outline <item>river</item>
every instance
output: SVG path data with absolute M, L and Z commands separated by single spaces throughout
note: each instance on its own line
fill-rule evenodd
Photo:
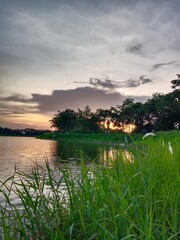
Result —
M 13 175 L 15 167 L 15 165 L 18 170 L 29 173 L 34 163 L 35 162 L 42 166 L 45 166 L 45 160 L 48 159 L 50 165 L 55 167 L 61 168 L 66 165 L 68 167 L 73 171 L 78 171 L 80 163 L 80 156 L 84 158 L 85 163 L 89 164 L 93 161 L 98 164 L 102 164 L 108 166 L 111 158 L 111 161 L 115 159 L 117 155 L 119 146 L 110 144 L 103 144 L 90 142 L 74 141 L 65 141 L 45 140 L 37 139 L 33 137 L 8 137 L 0 136 L 0 181 L 1 183 Z M 0 193 L 0 204 L 3 201 Z M 15 202 L 18 199 L 14 199 Z
M 45 159 L 48 159 L 49 163 L 53 165 L 59 165 L 63 163 L 74 164 L 79 164 L 80 155 L 83 155 L 86 161 L 91 161 L 93 160 L 100 164 L 108 164 L 107 162 L 109 158 L 114 159 L 117 154 L 118 146 L 107 144 L 99 144 L 91 142 L 71 141 L 63 141 L 45 140 L 37 139 L 33 137 L 8 137 L 0 136 L 0 180 L 3 181 L 9 177 L 13 174 L 15 165 L 19 169 L 28 172 L 34 161 L 41 165 L 45 165 Z

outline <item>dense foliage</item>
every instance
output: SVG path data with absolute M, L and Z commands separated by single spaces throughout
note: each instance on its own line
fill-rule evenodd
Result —
M 131 98 L 126 99 L 121 105 L 113 107 L 109 109 L 98 109 L 93 113 L 88 105 L 84 110 L 78 109 L 77 113 L 73 110 L 67 109 L 64 111 L 60 111 L 50 120 L 51 126 L 57 129 L 62 132 L 94 133 L 96 133 L 104 130 L 106 124 L 106 129 L 108 129 L 111 121 L 115 128 L 122 130 L 122 126 L 126 124 L 134 124 L 136 127 L 135 131 L 138 132 L 156 130 L 167 130 L 180 129 L 180 75 L 178 74 L 178 79 L 172 80 L 171 82 L 173 91 L 169 93 L 165 94 L 157 93 L 153 94 L 152 98 L 148 99 L 145 103 L 140 102 L 136 102 Z

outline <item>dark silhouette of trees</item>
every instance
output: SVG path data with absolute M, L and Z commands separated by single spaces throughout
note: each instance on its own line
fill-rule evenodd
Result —
M 66 132 L 72 131 L 75 127 L 76 125 L 76 121 L 77 115 L 74 110 L 68 109 L 64 110 L 66 111 L 58 111 L 57 115 L 56 113 L 55 116 L 50 120 L 51 126 L 52 127 L 53 127 L 59 130 L 59 131 Z
M 167 94 L 156 93 L 152 95 L 152 98 L 148 99 L 145 103 L 139 102 L 135 102 L 133 98 L 129 98 L 123 101 L 122 105 L 116 106 L 109 109 L 97 109 L 95 113 L 92 112 L 90 107 L 86 106 L 83 110 L 79 109 L 76 113 L 74 110 L 68 109 L 62 112 L 59 111 L 50 121 L 51 122 L 51 126 L 63 132 L 71 131 L 83 133 L 91 133 L 95 132 L 104 131 L 106 125 L 106 128 L 110 127 L 110 120 L 114 127 L 115 127 L 121 131 L 122 126 L 129 124 L 134 124 L 136 127 L 135 131 L 137 132 L 156 130 L 167 130 L 180 129 L 180 75 L 177 75 L 178 79 L 171 81 L 173 91 Z
M 47 129 L 48 130 L 38 130 L 29 128 L 21 129 L 11 129 L 6 127 L 4 128 L 0 127 L 0 135 L 5 136 L 25 136 L 32 137 L 40 135 L 44 133 L 48 133 L 51 132 L 51 131 Z
M 180 121 L 180 90 L 177 89 L 170 93 L 166 94 L 158 94 L 160 93 L 153 94 L 153 97 L 147 101 L 144 105 L 147 112 L 146 119 L 149 124 L 153 125 L 156 130 L 170 130 L 175 129 L 175 128 Z
M 171 81 L 172 87 L 173 89 L 177 89 L 180 88 L 180 74 L 177 74 L 178 79 L 176 79 Z
M 70 132 L 87 133 L 98 132 L 100 129 L 100 120 L 98 116 L 92 112 L 90 107 L 88 106 L 86 106 L 83 110 L 79 109 L 76 113 L 75 111 L 70 109 L 66 109 L 65 111 L 58 111 L 58 113 L 54 115 L 54 117 L 50 120 L 51 126 L 51 127 L 55 128 L 60 131 L 64 133 Z
M 111 109 L 102 109 L 100 108 L 96 110 L 95 114 L 99 120 L 99 126 L 102 131 L 106 130 L 105 129 L 105 126 L 108 125 L 108 119 L 111 118 L 112 120 L 112 113 Z
M 77 119 L 75 131 L 78 132 L 83 133 L 87 133 L 98 132 L 100 129 L 100 120 L 98 116 L 99 115 L 94 114 L 89 106 L 87 106 L 83 109 L 85 110 L 78 109 L 77 115 Z

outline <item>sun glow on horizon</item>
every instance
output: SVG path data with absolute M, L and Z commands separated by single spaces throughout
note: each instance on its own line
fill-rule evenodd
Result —
M 126 133 L 130 133 L 134 131 L 136 127 L 134 124 L 124 124 L 120 126 L 114 126 L 113 121 L 112 123 L 111 119 L 108 118 L 103 124 L 102 122 L 102 127 L 103 125 L 104 129 L 109 130 L 120 130 Z
M 23 129 L 24 128 L 26 127 L 28 128 L 45 129 L 50 129 L 50 126 L 49 121 L 50 117 L 45 115 L 33 113 L 28 113 L 24 114 L 20 114 L 17 116 L 11 116 L 11 118 L 4 117 L 2 118 L 1 116 L 1 120 L 5 121 L 9 124 L 5 124 L 8 125 L 4 127 L 16 128 L 20 128 L 21 125 Z M 14 127 L 12 126 L 13 124 L 14 126 Z
M 125 124 L 127 125 L 123 125 L 122 130 L 123 128 L 123 132 L 130 133 L 134 131 L 136 127 L 134 124 Z

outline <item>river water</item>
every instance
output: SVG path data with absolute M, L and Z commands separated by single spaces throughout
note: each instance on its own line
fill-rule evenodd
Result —
M 103 144 L 99 144 L 91 142 L 71 141 L 63 141 L 45 140 L 37 139 L 33 137 L 5 137 L 1 136 L 0 139 L 0 180 L 3 181 L 12 175 L 14 171 L 15 165 L 20 170 L 27 172 L 33 164 L 34 161 L 43 166 L 45 165 L 45 159 L 48 159 L 49 163 L 53 165 L 60 165 L 63 163 L 74 164 L 78 165 L 80 163 L 79 159 L 82 154 L 86 161 L 94 161 L 100 164 L 107 164 L 108 159 L 113 159 L 117 156 L 118 147 L 117 145 Z
M 116 157 L 118 153 L 119 146 L 110 144 L 103 144 L 90 142 L 74 141 L 65 141 L 45 140 L 37 139 L 33 137 L 6 137 L 2 136 L 0 139 L 0 185 L 7 179 L 13 175 L 15 167 L 15 165 L 18 170 L 29 173 L 31 169 L 35 162 L 44 167 L 47 158 L 50 166 L 54 167 L 63 168 L 63 166 L 69 167 L 73 171 L 78 171 L 80 164 L 80 156 L 84 158 L 86 165 L 93 161 L 98 164 L 102 164 L 108 166 Z M 0 193 L 0 203 L 2 204 L 4 200 Z M 13 202 L 17 201 L 16 196 Z

